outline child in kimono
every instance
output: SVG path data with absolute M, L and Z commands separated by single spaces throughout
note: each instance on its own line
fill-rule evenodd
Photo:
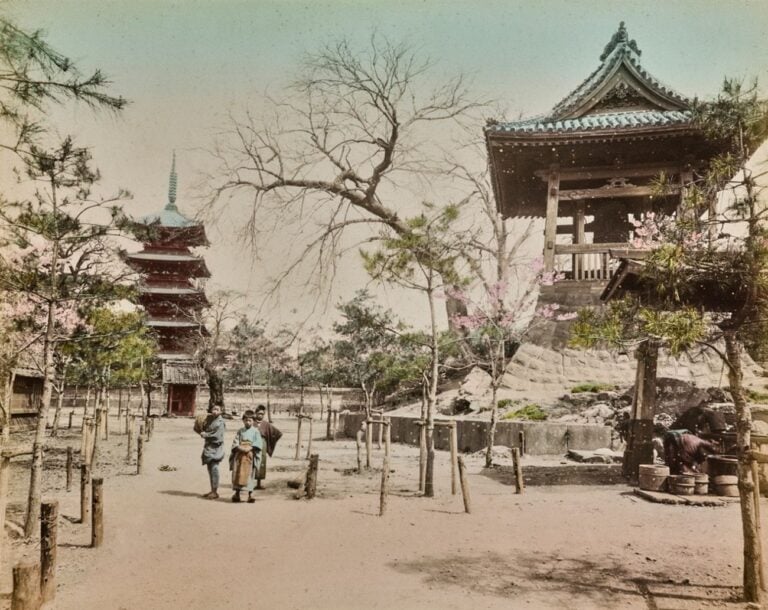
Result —
M 252 495 L 260 465 L 260 457 L 263 442 L 260 432 L 254 425 L 254 413 L 250 410 L 246 410 L 243 415 L 243 427 L 239 429 L 234 440 L 230 460 L 230 467 L 232 471 L 232 485 L 234 492 L 231 502 L 241 502 L 240 493 L 244 488 L 248 493 L 248 502 L 252 504 L 255 500 Z

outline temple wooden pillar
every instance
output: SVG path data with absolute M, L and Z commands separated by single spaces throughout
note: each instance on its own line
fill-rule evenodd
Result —
M 545 225 L 544 270 L 549 273 L 555 269 L 555 251 L 557 226 L 560 178 L 559 167 L 556 165 L 552 165 L 549 172 L 548 179 L 547 199 Z
M 635 389 L 627 445 L 624 456 L 623 474 L 632 481 L 636 481 L 638 477 L 639 464 L 653 464 L 653 436 L 654 418 L 656 403 L 656 388 L 659 345 L 653 341 L 645 341 L 638 348 L 636 352 L 637 363 Z

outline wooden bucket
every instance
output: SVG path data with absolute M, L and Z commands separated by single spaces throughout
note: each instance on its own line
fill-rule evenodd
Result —
M 708 474 L 704 473 L 694 474 L 694 493 L 697 495 L 707 495 L 709 486 L 709 478 Z
M 678 495 L 693 495 L 695 490 L 695 480 L 694 475 L 673 475 L 668 478 L 669 488 L 670 493 Z
M 738 486 L 738 477 L 733 475 L 719 475 L 714 477 L 714 483 L 716 494 L 720 496 L 732 497 L 736 497 L 739 495 Z
M 669 467 L 660 465 L 652 465 L 644 464 L 639 466 L 639 474 L 638 481 L 640 489 L 651 491 L 664 491 L 666 487 L 669 474 Z

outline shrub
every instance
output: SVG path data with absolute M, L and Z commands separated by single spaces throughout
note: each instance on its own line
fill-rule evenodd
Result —
M 503 416 L 503 419 L 508 420 L 514 420 L 512 419 L 535 421 L 543 421 L 548 418 L 548 414 L 544 412 L 538 404 L 529 404 L 512 412 L 508 413 Z
M 497 401 L 497 408 L 499 409 L 503 409 L 513 405 L 516 401 L 506 398 L 508 399 L 502 399 Z
M 615 385 L 602 383 L 592 382 L 585 382 L 587 383 L 582 383 L 575 386 L 571 389 L 571 393 L 599 392 L 604 391 L 613 390 L 617 389 Z
M 763 392 L 757 391 L 750 389 L 746 389 L 746 393 L 747 397 L 750 401 L 763 404 L 768 403 L 768 392 Z

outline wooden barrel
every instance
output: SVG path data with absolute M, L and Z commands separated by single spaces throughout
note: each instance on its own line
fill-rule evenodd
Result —
M 651 491 L 664 491 L 666 486 L 669 475 L 669 470 L 668 466 L 643 464 L 639 466 L 639 475 L 638 480 L 640 489 Z
M 707 495 L 709 486 L 709 478 L 708 474 L 704 473 L 694 474 L 694 493 L 697 495 Z
M 739 495 L 738 486 L 738 477 L 733 475 L 719 475 L 714 477 L 714 485 L 716 494 L 720 496 L 732 497 L 736 497 Z
M 678 495 L 693 495 L 695 490 L 695 480 L 694 475 L 674 475 L 669 477 L 668 476 L 669 492 Z

